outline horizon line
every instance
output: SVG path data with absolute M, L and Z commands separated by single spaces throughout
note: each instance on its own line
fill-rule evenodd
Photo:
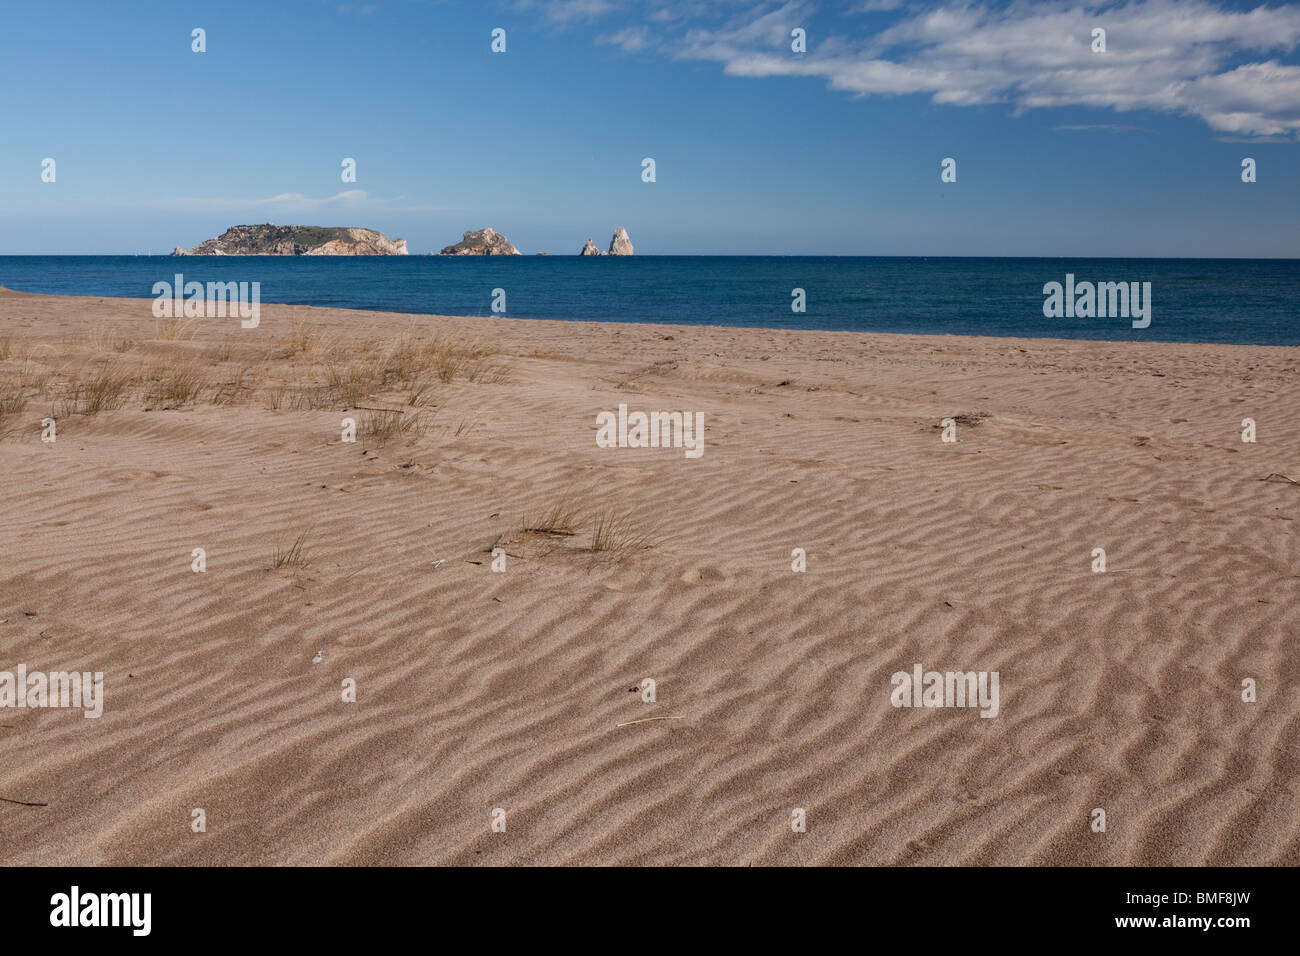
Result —
M 399 260 L 424 258 L 458 260 L 504 260 L 537 258 L 580 259 L 689 258 L 833 258 L 856 259 L 1011 259 L 1046 260 L 1091 259 L 1193 261 L 1300 261 L 1300 256 L 1260 256 L 1238 255 L 1203 256 L 1149 255 L 1096 255 L 1090 254 L 1042 255 L 908 254 L 757 253 L 640 253 L 624 256 L 584 256 L 573 253 L 521 253 L 511 256 L 465 255 L 443 255 L 439 253 L 409 253 L 405 255 L 286 255 L 269 253 L 237 255 L 176 255 L 172 253 L 101 252 L 97 253 L 0 253 L 0 258 L 154 258 L 207 260 L 260 258 L 290 260 L 353 259 Z

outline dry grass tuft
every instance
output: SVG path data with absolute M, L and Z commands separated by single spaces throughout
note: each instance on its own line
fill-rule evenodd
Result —
M 565 497 L 541 513 L 532 517 L 525 515 L 521 523 L 520 533 L 525 537 L 538 535 L 570 537 L 577 534 L 578 509 Z
M 374 366 L 367 362 L 356 361 L 344 366 L 331 363 L 327 368 L 326 383 L 336 400 L 345 408 L 352 408 L 369 401 L 376 390 L 375 372 Z
M 146 401 L 150 407 L 159 407 L 165 409 L 177 408 L 196 401 L 205 384 L 205 379 L 196 365 L 171 365 L 154 369 L 147 375 L 152 383 Z
M 299 570 L 308 567 L 311 559 L 306 548 L 306 541 L 310 528 L 297 535 L 293 542 L 287 549 L 277 544 L 274 554 L 272 568 L 276 570 L 286 569 Z
M 235 405 L 244 393 L 252 391 L 252 384 L 246 381 L 249 371 L 249 367 L 240 367 L 234 374 L 230 381 L 217 383 L 214 387 L 211 401 L 213 405 L 229 407 Z
M 176 318 L 164 325 L 158 325 L 158 336 L 167 341 L 172 342 L 192 338 L 195 328 L 200 320 L 196 318 Z
M 361 433 L 381 443 L 387 442 L 392 439 L 405 436 L 418 438 L 424 434 L 427 426 L 422 412 L 407 413 L 400 409 L 367 410 L 361 422 Z
M 129 372 L 117 365 L 105 365 L 97 369 L 89 380 L 79 387 L 84 389 L 84 394 L 77 396 L 82 400 L 81 413 L 89 415 L 120 408 L 125 404 L 133 379 Z
M 319 333 L 304 321 L 298 321 L 281 341 L 281 347 L 287 354 L 287 358 L 299 353 L 311 353 L 321 342 Z
M 97 353 L 112 352 L 122 353 L 130 349 L 130 343 L 111 326 L 101 321 L 85 333 L 85 343 L 89 350 Z
M 434 405 L 433 396 L 428 392 L 432 387 L 432 383 L 424 382 L 417 385 L 411 392 L 407 401 L 407 405 L 411 407 L 429 407 Z
M 23 411 L 27 403 L 26 395 L 20 386 L 14 382 L 0 383 L 0 439 L 5 438 L 14 427 L 13 421 L 14 417 Z
M 508 365 L 501 363 L 495 363 L 489 364 L 480 359 L 475 359 L 466 363 L 464 368 L 467 380 L 473 383 L 500 384 L 508 384 L 512 370 Z
M 52 417 L 60 418 L 78 414 L 91 415 L 120 408 L 125 404 L 133 381 L 131 374 L 115 363 L 97 367 L 88 379 L 80 380 L 74 375 L 66 384 L 52 410 Z
M 223 341 L 212 348 L 210 352 L 210 357 L 212 361 L 218 364 L 228 362 L 232 358 L 233 352 L 233 344 L 231 339 L 228 335 Z
M 52 374 L 49 368 L 43 364 L 36 363 L 28 356 L 23 358 L 23 364 L 19 374 L 20 387 L 27 389 L 33 389 L 40 392 L 44 392 L 49 384 Z
M 590 549 L 593 553 L 610 553 L 617 557 L 622 557 L 635 550 L 649 547 L 649 533 L 639 529 L 625 516 L 612 509 L 593 515 L 593 521 Z

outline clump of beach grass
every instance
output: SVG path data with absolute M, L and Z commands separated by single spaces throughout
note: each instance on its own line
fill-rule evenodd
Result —
M 357 362 L 342 368 L 335 366 L 330 367 L 327 381 L 337 400 L 346 408 L 356 407 L 370 400 L 376 389 L 373 367 L 366 363 Z
M 17 383 L 11 382 L 0 384 L 0 440 L 8 435 L 14 428 L 12 423 L 15 416 L 23 411 L 27 403 L 27 398 L 23 390 Z
M 311 530 L 310 528 L 299 533 L 295 538 L 290 546 L 286 548 L 281 545 L 277 545 L 273 557 L 272 569 L 277 570 L 287 569 L 294 570 L 304 569 L 309 566 L 311 560 L 306 547 L 306 541 Z
M 132 376 L 118 365 L 106 365 L 99 367 L 84 384 L 84 397 L 81 406 L 82 413 L 89 415 L 120 408 L 126 402 L 128 391 L 132 383 Z
M 640 529 L 625 515 L 613 509 L 608 509 L 593 515 L 590 548 L 592 553 L 609 553 L 616 557 L 622 557 L 629 553 L 649 546 L 649 533 Z
M 44 393 L 52 374 L 51 370 L 43 364 L 38 364 L 27 355 L 23 360 L 23 365 L 20 371 L 20 385 L 25 389 L 33 389 Z
M 24 391 L 16 383 L 6 383 L 0 386 L 0 416 L 11 415 L 20 412 L 25 408 L 27 401 Z
M 101 353 L 111 351 L 120 353 L 128 350 L 129 344 L 126 339 L 115 331 L 111 326 L 104 322 L 99 322 L 85 333 L 85 344 L 92 351 Z
M 287 354 L 287 358 L 299 353 L 310 353 L 321 341 L 319 333 L 304 321 L 298 321 L 281 341 L 281 347 Z
M 434 404 L 433 397 L 429 391 L 432 387 L 432 383 L 428 382 L 423 382 L 418 384 L 411 392 L 407 401 L 407 405 L 413 407 L 427 407 Z
M 249 372 L 249 367 L 241 367 L 235 371 L 231 380 L 217 383 L 214 387 L 210 404 L 229 407 L 235 405 L 245 390 L 251 390 L 251 386 L 245 382 Z
M 159 325 L 158 329 L 159 337 L 167 341 L 172 342 L 192 337 L 195 327 L 200 322 L 198 318 L 177 318 L 164 325 Z
M 524 537 L 540 535 L 569 537 L 577 534 L 579 509 L 565 497 L 539 513 L 532 515 L 525 514 L 521 522 L 520 532 Z
M 458 422 L 451 436 L 457 438 L 470 434 L 479 423 L 477 419 L 469 419 L 462 418 Z
M 66 417 L 77 414 L 90 415 L 121 408 L 126 402 L 133 379 L 129 373 L 117 365 L 110 364 L 96 368 L 89 377 L 83 380 L 74 375 L 61 392 L 60 398 L 53 410 L 54 417 Z
M 501 363 L 487 363 L 480 359 L 474 359 L 464 363 L 465 378 L 471 383 L 504 384 L 508 383 L 512 369 L 508 365 Z
M 422 412 L 407 413 L 401 409 L 369 409 L 363 416 L 360 433 L 381 443 L 400 437 L 421 437 L 427 428 Z
M 196 400 L 205 385 L 205 380 L 196 365 L 170 365 L 152 370 L 149 375 L 152 384 L 147 401 L 149 405 L 167 409 L 181 407 Z
M 210 353 L 213 361 L 217 363 L 224 363 L 231 360 L 233 353 L 233 344 L 229 336 L 212 348 Z

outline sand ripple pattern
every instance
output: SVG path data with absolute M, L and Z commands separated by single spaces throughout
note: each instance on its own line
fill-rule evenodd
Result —
M 1294 350 L 624 326 L 427 317 L 445 333 L 487 336 L 512 357 L 510 382 L 444 387 L 451 418 L 473 418 L 473 429 L 373 447 L 338 442 L 339 413 L 215 407 L 145 412 L 138 407 L 66 420 L 53 447 L 32 430 L 0 442 L 5 543 L 0 562 L 0 668 L 103 670 L 106 712 L 0 710 L 0 796 L 49 803 L 44 809 L 0 803 L 0 861 L 9 864 L 1300 864 L 1299 486 L 1257 480 L 1273 471 L 1300 477 L 1300 382 Z M 490 570 L 489 547 L 531 510 L 568 495 L 589 510 L 617 506 L 650 531 L 651 546 L 618 560 L 586 553 L 583 533 Z M 595 448 L 594 416 L 622 401 L 637 409 L 704 411 L 706 454 L 695 462 L 674 451 Z M 891 707 L 890 674 L 918 663 L 929 669 L 999 671 L 1002 713 Z M 96 318 L 145 335 L 147 304 L 8 295 L 0 299 L 3 330 L 29 336 Z M 273 337 L 294 320 L 379 337 L 407 328 L 411 317 L 267 306 L 260 332 Z M 311 565 L 296 574 L 270 569 L 274 547 L 310 527 Z M 939 441 L 940 418 L 980 413 L 952 445 Z M 1260 442 L 1242 444 L 1239 421 L 1257 419 Z M 1091 573 L 1092 548 L 1106 548 L 1110 572 Z M 1259 702 L 1241 702 L 1242 678 L 1258 681 Z M 193 547 L 207 549 L 207 573 L 190 572 Z M 191 809 L 204 808 L 209 832 L 190 832 Z M 807 810 L 808 833 L 790 832 L 794 807 Z M 1090 832 L 1089 812 L 1106 809 L 1107 833 Z M 344 678 L 357 681 L 357 704 L 339 700 Z M 808 572 L 791 573 L 795 547 L 807 549 Z M 641 702 L 640 681 L 656 680 L 657 702 Z M 506 833 L 490 832 L 490 813 L 506 809 Z M 684 718 L 617 726 L 652 715 Z

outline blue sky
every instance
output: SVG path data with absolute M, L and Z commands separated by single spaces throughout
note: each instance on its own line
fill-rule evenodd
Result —
M 626 226 L 639 254 L 1300 256 L 1300 5 L 1147 0 L 1116 4 L 754 0 L 571 0 L 470 3 L 419 1 L 44 2 L 6 5 L 0 48 L 0 254 L 170 252 L 249 222 L 366 226 L 408 240 L 412 252 L 436 251 L 468 229 L 493 225 L 525 252 L 576 253 L 589 236 L 604 249 L 615 226 Z M 357 183 L 340 181 L 342 158 L 357 159 Z M 939 181 L 944 157 L 957 159 L 957 183 Z M 1241 182 L 1241 160 L 1256 159 L 1258 182 Z M 791 29 L 807 31 L 807 53 L 791 52 Z M 1090 50 L 1095 26 L 1107 29 L 1107 53 Z M 491 30 L 506 29 L 506 53 L 491 52 Z M 642 158 L 655 158 L 657 182 L 641 181 Z M 194 27 L 206 30 L 206 53 L 191 52 Z M 45 157 L 56 160 L 57 182 L 40 181 Z

